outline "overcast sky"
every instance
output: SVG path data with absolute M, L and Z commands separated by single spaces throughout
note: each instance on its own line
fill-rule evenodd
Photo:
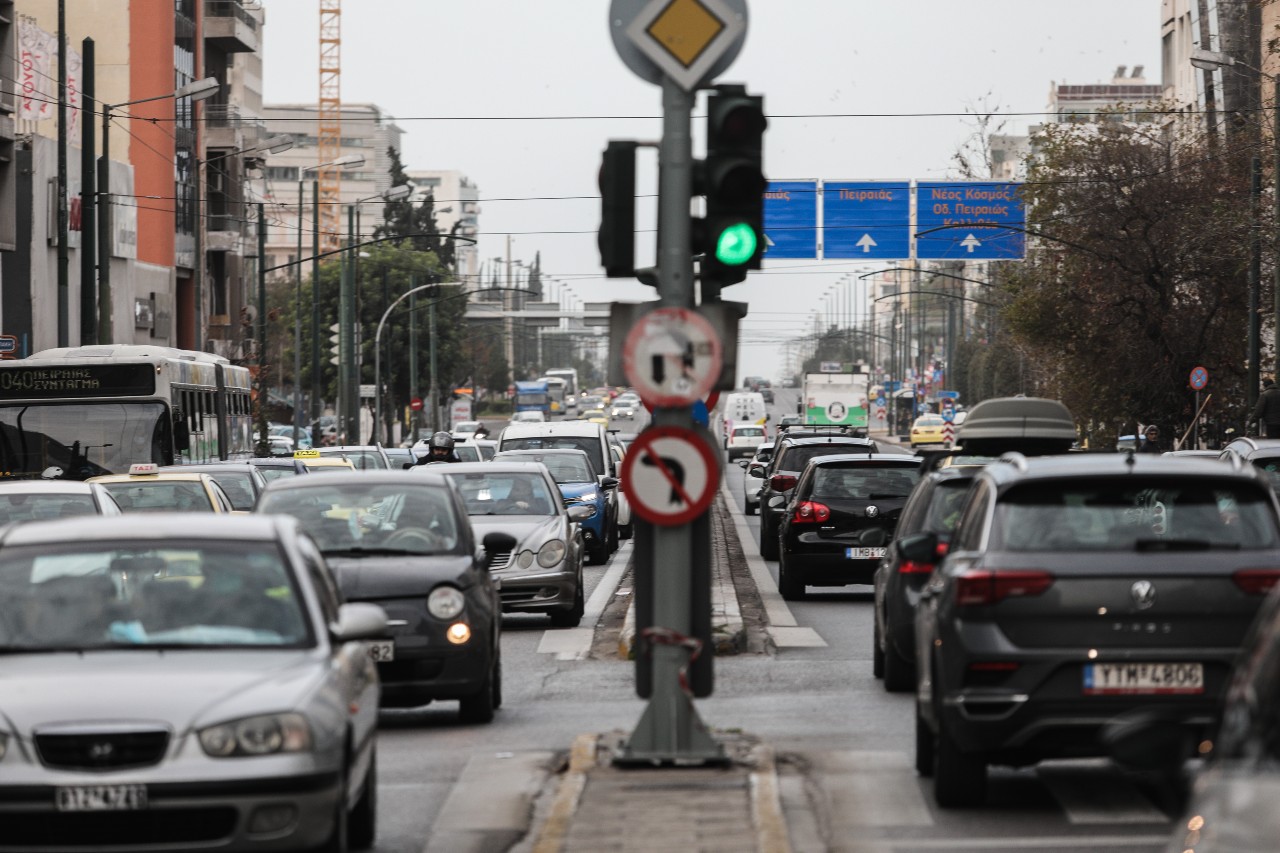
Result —
M 507 233 L 513 235 L 513 257 L 529 261 L 540 250 L 545 273 L 569 286 L 579 301 L 648 300 L 654 291 L 630 281 L 603 279 L 594 240 L 600 212 L 595 183 L 600 155 L 608 139 L 656 139 L 660 134 L 660 91 L 625 68 L 613 49 L 604 0 L 347 0 L 342 9 L 342 100 L 377 103 L 405 129 L 402 158 L 407 168 L 459 169 L 477 183 L 482 201 L 480 257 L 503 255 Z M 950 158 L 974 128 L 965 111 L 1043 112 L 1052 82 L 1107 83 L 1118 65 L 1145 65 L 1147 82 L 1160 82 L 1160 0 L 749 0 L 750 21 L 744 49 L 719 81 L 743 83 L 764 97 L 771 124 L 766 137 L 765 172 L 772 178 L 935 179 L 952 175 Z M 725 298 L 749 302 L 738 374 L 777 375 L 784 340 L 812 329 L 812 311 L 831 303 L 823 298 L 844 274 L 885 267 L 832 260 L 766 262 L 766 269 L 725 292 Z M 316 102 L 318 90 L 318 0 L 265 0 L 264 87 L 266 102 Z M 1011 116 L 1005 132 L 1023 131 L 1038 115 Z M 654 173 L 641 174 L 639 193 L 656 192 Z M 639 240 L 642 263 L 651 255 L 651 233 Z M 654 228 L 650 206 L 642 209 L 638 228 Z

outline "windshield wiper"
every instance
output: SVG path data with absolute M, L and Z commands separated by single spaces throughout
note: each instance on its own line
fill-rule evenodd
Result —
M 322 549 L 322 553 L 327 557 L 332 556 L 420 556 L 427 552 L 399 548 L 377 547 L 350 547 L 352 548 L 329 549 Z
M 896 493 L 873 493 L 869 495 L 869 499 L 899 499 L 907 497 L 907 495 Z
M 1231 550 L 1239 550 L 1239 543 L 1216 542 L 1205 539 L 1162 539 L 1142 538 L 1135 541 L 1135 550 L 1140 552 L 1151 551 L 1188 551 L 1218 549 Z

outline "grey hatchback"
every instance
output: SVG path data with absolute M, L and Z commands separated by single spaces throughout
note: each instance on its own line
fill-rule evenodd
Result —
M 1051 758 L 1107 755 L 1099 734 L 1108 724 L 1145 710 L 1186 729 L 1196 744 L 1213 729 L 1233 662 L 1266 593 L 1280 578 L 1280 524 L 1276 499 L 1260 471 L 1241 464 L 1139 455 L 1082 454 L 1029 459 L 1008 453 L 975 476 L 947 554 L 923 591 L 916 616 L 916 768 L 923 775 L 934 775 L 935 798 L 941 806 L 975 805 L 984 799 L 988 764 L 1024 765 Z M 906 559 L 925 563 L 936 554 L 937 535 L 925 533 L 901 539 L 897 546 Z

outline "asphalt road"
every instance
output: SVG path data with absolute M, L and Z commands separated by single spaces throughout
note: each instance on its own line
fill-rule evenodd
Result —
M 1170 835 L 1173 820 L 1160 806 L 1162 789 L 1097 762 L 1062 762 L 1028 770 L 993 770 L 988 806 L 971 811 L 941 811 L 933 805 L 930 786 L 913 772 L 912 697 L 887 694 L 871 674 L 871 595 L 868 586 L 813 591 L 805 601 L 789 604 L 798 627 L 812 629 L 786 635 L 806 645 L 780 644 L 774 653 L 716 659 L 716 694 L 697 703 L 700 715 L 713 728 L 742 730 L 768 740 L 782 756 L 782 796 L 796 850 L 850 850 L 903 853 L 946 850 L 1156 851 Z M 554 631 L 544 618 L 523 616 L 504 619 L 504 705 L 492 725 L 460 725 L 452 701 L 413 712 L 385 712 L 380 732 L 379 851 L 421 851 L 450 821 L 442 807 L 457 783 L 483 762 L 510 762 L 513 776 L 520 772 L 520 757 L 566 750 L 579 733 L 633 729 L 644 707 L 634 693 L 632 664 L 614 658 L 589 658 L 592 625 L 606 601 L 629 592 L 620 582 L 631 545 L 626 543 L 607 565 L 587 567 L 588 617 L 582 629 Z M 742 518 L 742 469 L 727 465 L 726 493 L 752 536 L 741 543 L 748 557 L 757 557 L 758 516 Z M 778 388 L 773 415 L 794 411 L 798 391 Z M 776 562 L 767 565 L 776 583 Z

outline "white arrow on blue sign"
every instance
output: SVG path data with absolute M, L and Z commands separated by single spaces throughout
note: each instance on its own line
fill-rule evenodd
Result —
M 1022 184 L 1014 182 L 916 182 L 917 206 L 916 259 L 977 260 L 1023 259 L 1026 253 L 1026 207 L 1021 195 Z
M 765 256 L 772 259 L 817 259 L 818 225 L 817 205 L 818 185 L 816 181 L 769 181 L 764 197 Z
M 823 182 L 823 254 L 824 258 L 906 259 L 910 257 L 910 183 L 906 181 L 888 182 Z

